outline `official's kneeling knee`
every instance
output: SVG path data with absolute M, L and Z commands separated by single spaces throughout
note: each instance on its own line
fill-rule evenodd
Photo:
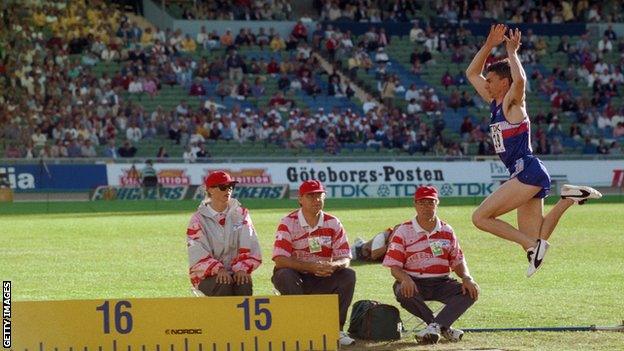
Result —
M 236 284 L 234 289 L 239 296 L 249 296 L 253 295 L 253 284 L 250 282 L 242 284 L 238 285 L 237 286 Z
M 276 270 L 275 270 L 271 279 L 275 287 L 280 293 L 284 294 L 293 293 L 290 291 L 300 284 L 301 279 L 299 275 L 295 270 L 288 268 L 281 268 Z
M 298 275 L 297 271 L 289 268 L 281 268 L 274 271 L 272 279 L 274 282 L 281 281 L 287 281 L 299 279 L 299 275 Z
M 473 305 L 476 301 L 476 300 L 471 297 L 468 293 L 464 294 L 461 294 L 459 295 L 460 297 L 463 301 L 463 303 L 469 306 Z
M 405 297 L 402 293 L 400 287 L 400 285 L 396 285 L 396 288 L 393 289 L 396 301 L 402 304 L 412 299 L 414 297 Z M 415 295 L 419 293 L 415 292 Z
M 356 274 L 354 270 L 350 268 L 346 267 L 348 268 L 343 268 L 336 271 L 334 273 L 335 276 L 340 278 L 341 283 L 342 282 L 355 284 L 356 280 Z

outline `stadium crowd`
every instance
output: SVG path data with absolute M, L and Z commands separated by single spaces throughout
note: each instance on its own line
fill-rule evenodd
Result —
M 312 2 L 316 14 L 306 18 L 324 21 L 351 21 L 373 23 L 388 22 L 408 22 L 420 17 L 429 10 L 453 24 L 488 21 L 509 21 L 513 23 L 537 23 L 620 22 L 624 20 L 621 3 L 617 1 L 582 1 L 536 0 L 532 1 L 518 0 L 498 0 L 460 1 L 440 0 L 436 1 L 382 0 L 316 0 Z M 293 20 L 293 0 L 232 0 L 228 1 L 188 0 L 167 1 L 167 9 L 177 17 L 186 19 L 233 20 Z
M 105 2 L 91 1 L 88 7 L 78 2 L 46 2 L 37 6 L 6 5 L 1 18 L 7 29 L 0 38 L 1 130 L 6 158 L 67 157 L 134 157 L 144 141 L 166 137 L 185 148 L 184 159 L 191 162 L 210 156 L 210 141 L 252 142 L 269 143 L 296 150 L 321 149 L 330 154 L 340 153 L 341 149 L 392 148 L 414 153 L 459 156 L 467 154 L 469 144 L 477 145 L 478 154 L 493 154 L 492 146 L 487 135 L 489 120 L 466 116 L 459 131 L 460 139 L 448 139 L 444 110 L 483 105 L 473 94 L 458 91 L 466 83 L 462 73 L 447 72 L 441 80 L 444 91 L 409 84 L 406 88 L 389 67 L 393 59 L 386 49 L 392 41 L 382 28 L 373 27 L 358 39 L 349 32 L 320 25 L 309 33 L 303 22 L 297 22 L 288 38 L 282 38 L 271 28 L 258 30 L 242 29 L 235 35 L 228 28 L 223 32 L 201 30 L 195 38 L 178 30 L 142 28 Z M 566 53 L 568 64 L 548 72 L 532 68 L 530 88 L 550 97 L 551 111 L 530 116 L 534 124 L 534 146 L 537 153 L 562 153 L 564 139 L 569 138 L 585 143 L 584 153 L 622 153 L 619 143 L 624 136 L 624 108 L 613 103 L 623 82 L 624 42 L 610 28 L 596 45 L 585 34 L 572 45 L 564 36 L 556 51 Z M 416 46 L 410 58 L 411 72 L 417 76 L 436 63 L 434 58 L 442 52 L 452 52 L 451 61 L 462 67 L 476 49 L 467 30 L 448 26 L 436 27 L 416 22 L 409 36 Z M 331 62 L 337 57 L 348 57 L 346 74 L 354 78 L 361 69 L 376 76 L 377 85 L 364 100 L 362 109 L 311 109 L 297 105 L 292 97 L 301 94 L 352 98 L 355 91 L 334 72 L 326 73 L 313 55 L 314 51 L 325 53 Z M 136 95 L 146 99 L 158 99 L 160 91 L 165 85 L 181 87 L 188 92 L 188 99 L 201 99 L 202 104 L 194 110 L 184 98 L 172 111 L 159 107 L 149 112 L 126 96 Z M 547 50 L 545 39 L 528 31 L 523 39 L 522 60 L 529 65 L 538 63 Z M 254 47 L 274 53 L 287 53 L 283 61 L 248 58 L 238 53 L 241 47 Z M 227 97 L 242 102 L 268 97 L 268 105 L 243 109 L 239 103 L 225 109 L 220 103 Z M 576 96 L 560 82 L 583 82 L 593 89 L 594 96 Z M 104 62 L 118 63 L 121 69 L 113 74 L 96 75 L 93 67 Z M 602 56 L 610 52 L 619 53 L 618 64 L 605 64 Z M 572 14 L 585 16 L 594 6 L 585 8 L 576 6 Z M 277 81 L 278 90 L 266 97 L 267 84 Z M 155 156 L 162 159 L 170 156 L 163 145 Z M 562 130 L 562 119 L 573 121 L 568 131 Z M 210 56 L 193 55 L 199 50 L 217 53 Z M 495 60 L 505 53 L 495 52 L 489 60 Z M 515 1 L 506 1 L 503 8 L 509 8 Z M 399 1 L 393 6 L 402 6 L 411 3 Z M 442 1 L 441 6 L 457 6 Z
M 169 1 L 167 10 L 174 13 L 178 17 L 189 20 L 261 20 L 265 21 L 276 20 L 291 20 L 293 13 L 293 0 L 250 0 L 218 1 L 200 0 L 198 1 Z
M 540 97 L 547 97 L 551 108 L 546 111 L 536 111 L 530 118 L 534 123 L 534 150 L 540 154 L 562 154 L 564 138 L 584 143 L 582 153 L 622 153 L 621 144 L 624 128 L 624 105 L 617 102 L 624 79 L 622 72 L 624 65 L 624 40 L 618 38 L 610 25 L 597 43 L 590 43 L 588 32 L 584 34 L 571 46 L 568 37 L 564 35 L 556 51 L 567 57 L 566 68 L 562 67 L 563 62 L 557 62 L 550 72 L 542 68 L 541 59 L 552 54 L 553 48 L 549 52 L 546 37 L 535 35 L 530 28 L 522 39 L 521 58 L 531 73 L 529 87 L 536 91 Z M 388 55 L 390 40 L 382 28 L 377 29 L 373 26 L 354 44 L 349 32 L 334 31 L 329 24 L 324 46 L 319 44 L 317 48 L 326 52 L 328 59 L 347 56 L 346 69 L 351 78 L 357 77 L 360 69 L 376 78 L 375 92 L 387 108 L 391 108 L 401 99 L 407 115 L 431 116 L 435 136 L 428 145 L 436 145 L 435 154 L 444 154 L 443 149 L 450 150 L 452 155 L 467 153 L 468 144 L 479 143 L 478 154 L 486 154 L 492 151 L 487 134 L 488 120 L 483 118 L 480 122 L 473 116 L 465 116 L 459 132 L 461 136 L 460 148 L 456 142 L 443 140 L 444 119 L 435 117 L 445 110 L 476 106 L 486 108 L 480 98 L 466 89 L 466 80 L 463 70 L 467 58 L 472 57 L 478 48 L 469 38 L 469 32 L 462 27 L 443 26 L 435 29 L 430 26 L 421 27 L 417 21 L 409 36 L 411 42 L 417 43 L 408 60 L 414 77 L 420 77 L 423 71 L 437 66 L 434 58 L 451 51 L 451 67 L 457 67 L 458 71 L 453 74 L 448 69 L 439 81 L 445 95 L 439 98 L 435 89 L 419 89 L 412 83 L 407 90 L 392 65 L 402 64 Z M 576 96 L 572 88 L 574 84 L 587 85 L 594 93 Z M 505 58 L 505 51 L 494 51 L 488 60 L 488 64 Z M 606 63 L 603 56 L 617 54 L 615 62 Z M 561 126 L 562 120 L 572 122 L 569 131 L 564 131 Z M 373 104 L 364 103 L 364 113 Z M 610 139 L 607 146 L 604 138 Z

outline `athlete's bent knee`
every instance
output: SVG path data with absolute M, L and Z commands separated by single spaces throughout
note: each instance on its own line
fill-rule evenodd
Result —
M 488 216 L 483 213 L 480 209 L 478 209 L 473 212 L 472 217 L 472 222 L 478 229 L 485 230 L 486 222 L 488 218 Z

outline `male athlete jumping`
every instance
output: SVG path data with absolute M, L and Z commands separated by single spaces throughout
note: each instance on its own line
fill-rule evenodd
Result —
M 575 203 L 583 204 L 587 199 L 596 199 L 602 197 L 601 193 L 591 187 L 583 186 L 563 185 L 561 192 L 561 198 L 546 216 L 543 215 L 543 200 L 549 193 L 551 184 L 549 175 L 543 164 L 532 152 L 530 137 L 530 121 L 526 111 L 525 91 L 526 75 L 518 56 L 517 51 L 521 44 L 521 32 L 517 29 L 508 31 L 510 36 L 506 36 L 507 28 L 503 23 L 492 26 L 485 43 L 476 55 L 466 71 L 467 77 L 480 96 L 489 103 L 491 112 L 490 133 L 495 151 L 510 172 L 510 179 L 484 200 L 473 214 L 472 219 L 475 226 L 502 238 L 518 243 L 526 250 L 529 263 L 527 274 L 528 278 L 540 268 L 549 245 L 547 241 L 564 212 Z M 508 59 L 491 64 L 483 75 L 484 65 L 492 49 L 505 41 Z M 497 218 L 515 209 L 517 209 L 518 229 Z

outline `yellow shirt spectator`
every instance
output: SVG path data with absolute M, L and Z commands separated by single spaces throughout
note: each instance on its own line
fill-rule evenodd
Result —
M 586 0 L 582 0 L 575 3 L 576 8 L 575 13 L 579 14 L 583 13 L 584 10 L 589 9 L 589 2 Z
M 116 10 L 112 17 L 111 15 L 108 19 L 109 25 L 113 28 L 115 28 L 119 26 L 119 15 L 117 11 Z
M 197 47 L 197 45 L 195 41 L 189 35 L 185 35 L 187 36 L 181 41 L 182 50 L 186 52 L 195 52 Z
M 45 25 L 46 21 L 46 17 L 45 14 L 39 11 L 33 15 L 33 21 L 37 27 L 41 27 Z
M 77 25 L 82 24 L 80 23 L 80 19 L 78 16 L 72 15 L 73 16 L 66 17 L 65 20 L 68 26 Z
M 278 36 L 280 35 L 276 35 L 271 41 L 270 44 L 270 48 L 274 51 L 280 51 L 285 49 L 286 47 L 285 42 Z
M 110 39 L 110 37 L 109 33 L 101 27 L 97 29 L 97 35 L 100 39 L 101 41 L 105 43 L 109 43 Z
M 203 125 L 197 125 L 196 128 L 196 132 L 201 135 L 205 138 L 209 138 L 210 134 L 210 131 L 203 127 Z
M 100 22 L 101 12 L 93 9 L 88 9 L 87 12 L 87 18 L 90 24 L 97 24 Z
M 59 20 L 52 22 L 50 26 L 51 26 L 52 31 L 57 35 L 61 32 L 61 24 Z
M 563 18 L 565 22 L 568 22 L 573 20 L 574 19 L 574 15 L 573 11 L 572 6 L 569 1 L 563 1 L 561 2 Z
M 150 28 L 148 28 L 144 30 L 141 36 L 141 43 L 144 47 L 145 46 L 153 44 L 153 35 Z M 195 51 L 194 48 L 193 51 Z

